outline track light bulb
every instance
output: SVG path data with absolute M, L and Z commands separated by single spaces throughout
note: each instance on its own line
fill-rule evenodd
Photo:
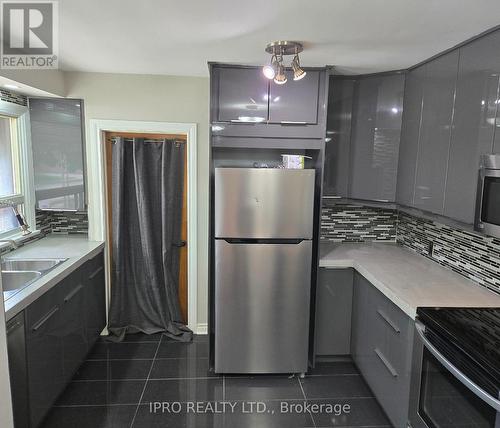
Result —
M 270 64 L 263 66 L 263 73 L 266 78 L 270 80 L 274 78 L 276 76 L 276 72 L 278 67 L 278 62 L 275 54 L 271 58 Z
M 283 65 L 281 63 L 278 65 L 276 77 L 274 77 L 274 82 L 279 85 L 285 84 L 287 81 L 287 77 L 286 77 Z
M 262 67 L 264 68 L 262 70 L 265 77 L 270 80 L 274 78 L 276 73 L 274 68 L 273 65 L 269 64 L 266 65 Z
M 294 76 L 294 81 L 296 81 L 300 80 L 305 77 L 307 73 L 300 67 L 300 62 L 298 54 L 296 54 L 291 64 L 293 70 Z

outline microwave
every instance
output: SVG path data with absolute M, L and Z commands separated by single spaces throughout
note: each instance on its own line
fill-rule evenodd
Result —
M 493 237 L 500 238 L 500 155 L 482 155 L 479 173 L 477 196 L 475 216 L 475 229 Z

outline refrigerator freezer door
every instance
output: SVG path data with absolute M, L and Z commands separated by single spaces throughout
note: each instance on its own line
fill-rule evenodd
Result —
M 215 246 L 216 256 L 215 287 L 215 372 L 220 373 L 293 373 L 307 372 L 312 241 L 303 241 L 298 244 L 231 244 L 223 240 L 216 240 Z
M 311 239 L 313 231 L 313 218 L 315 170 L 309 169 L 303 170 L 236 168 L 215 168 L 215 238 L 249 238 L 292 239 L 296 238 Z

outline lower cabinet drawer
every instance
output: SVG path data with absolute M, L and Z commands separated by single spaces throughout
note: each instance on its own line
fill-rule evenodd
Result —
M 27 351 L 28 384 L 31 427 L 37 427 L 40 423 L 64 387 L 65 383 L 63 371 L 63 341 L 60 333 L 63 326 L 60 308 L 56 301 L 52 302 L 46 299 L 39 299 L 27 308 L 27 318 L 28 322 L 26 335 Z M 54 298 L 58 293 L 50 293 Z
M 91 348 L 106 325 L 106 307 L 105 284 L 105 271 L 103 254 L 101 253 L 93 259 L 85 266 L 87 270 L 86 273 L 87 277 L 86 281 L 85 298 L 86 328 L 87 342 Z
M 413 338 L 413 321 L 361 275 L 356 273 L 354 282 L 353 307 L 352 353 L 354 361 L 379 402 L 394 426 L 398 428 L 406 428 L 408 416 L 411 361 Z
M 407 425 L 409 404 L 410 377 L 407 371 L 402 372 L 398 371 L 388 355 L 376 348 L 373 351 L 375 358 L 373 382 L 370 385 L 377 399 L 386 412 L 394 426 L 403 428 Z
M 72 378 L 75 372 L 83 361 L 88 351 L 88 344 L 84 320 L 86 316 L 85 305 L 85 278 L 82 274 L 81 270 L 77 270 L 64 279 L 58 286 L 60 289 L 60 298 L 61 316 L 64 321 L 63 329 L 61 331 L 61 335 L 63 343 L 63 373 L 65 381 L 69 382 Z

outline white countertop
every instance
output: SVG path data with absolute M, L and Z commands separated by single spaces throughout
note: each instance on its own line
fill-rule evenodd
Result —
M 8 320 L 18 313 L 87 261 L 99 253 L 104 246 L 104 243 L 100 241 L 89 241 L 86 236 L 72 235 L 57 236 L 51 235 L 34 242 L 29 243 L 24 246 L 9 253 L 3 255 L 3 258 L 10 259 L 35 258 L 66 258 L 68 259 L 14 295 L 4 302 L 5 306 L 6 319 Z
M 500 307 L 500 295 L 495 293 L 423 256 L 417 254 L 394 243 L 343 243 L 339 244 L 321 243 L 321 254 L 319 266 L 329 268 L 353 268 L 414 320 L 417 307 Z

